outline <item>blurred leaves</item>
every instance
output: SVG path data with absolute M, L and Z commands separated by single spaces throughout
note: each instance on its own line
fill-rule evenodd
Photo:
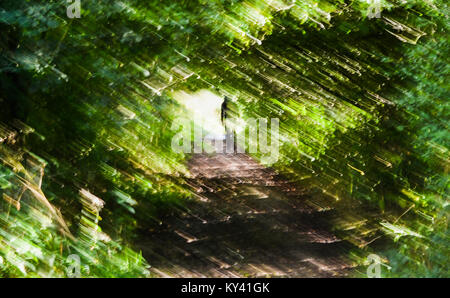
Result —
M 212 89 L 233 99 L 238 122 L 260 117 L 280 119 L 281 158 L 275 167 L 291 179 L 307 186 L 319 203 L 322 196 L 330 198 L 343 219 L 333 223 L 349 242 L 365 248 L 384 231 L 398 242 L 384 249 L 391 263 L 393 276 L 407 276 L 416 272 L 426 276 L 448 276 L 448 169 L 449 120 L 448 87 L 448 4 L 444 1 L 382 1 L 381 19 L 367 19 L 368 1 L 326 1 L 202 0 L 172 2 L 130 0 L 116 1 L 82 1 L 82 17 L 72 20 L 66 17 L 66 0 L 34 1 L 4 0 L 0 6 L 0 161 L 0 184 L 2 195 L 0 218 L 0 276 L 64 276 L 68 256 L 73 253 L 80 255 L 83 265 L 82 276 L 148 276 L 146 260 L 131 249 L 137 230 L 159 220 L 160 213 L 183 202 L 191 194 L 182 177 L 186 173 L 185 156 L 171 151 L 171 122 L 187 113 L 171 96 L 174 90 Z M 403 216 L 413 202 L 415 207 Z

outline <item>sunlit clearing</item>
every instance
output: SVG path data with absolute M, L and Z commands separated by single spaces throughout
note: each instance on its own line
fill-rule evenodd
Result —
M 193 93 L 188 93 L 184 91 L 178 91 L 173 94 L 173 96 L 179 103 L 183 104 L 190 113 L 190 115 L 186 115 L 188 119 L 195 121 L 195 124 L 200 126 L 211 135 L 213 135 L 218 138 L 224 135 L 225 131 L 222 125 L 220 115 L 223 98 L 215 94 L 208 90 L 204 89 Z

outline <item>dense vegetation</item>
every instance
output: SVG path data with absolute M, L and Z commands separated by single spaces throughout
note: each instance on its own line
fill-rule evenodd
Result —
M 67 1 L 5 0 L 0 4 L 0 104 L 0 186 L 2 194 L 0 208 L 0 276 L 66 276 L 69 255 L 77 253 L 83 260 L 82 276 L 148 276 L 147 263 L 133 247 L 138 229 L 159 222 L 162 215 L 192 196 L 184 180 L 186 156 L 171 151 L 172 121 L 184 113 L 183 107 L 171 95 L 178 90 L 193 92 L 205 88 L 234 99 L 235 118 L 274 117 L 280 118 L 281 158 L 272 166 L 291 179 L 309 188 L 314 197 L 332 200 L 342 219 L 333 223 L 337 233 L 355 245 L 355 261 L 362 265 L 364 256 L 374 251 L 389 260 L 390 271 L 382 271 L 388 276 L 448 276 L 447 264 L 450 255 L 448 236 L 449 155 L 448 52 L 448 7 L 446 1 L 382 1 L 381 18 L 368 18 L 369 4 L 365 1 L 329 1 L 199 0 L 170 2 L 130 0 L 83 1 L 81 18 L 69 19 L 66 15 Z

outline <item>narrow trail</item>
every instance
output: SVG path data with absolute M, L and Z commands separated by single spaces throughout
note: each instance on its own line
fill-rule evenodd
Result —
M 188 165 L 193 176 L 188 181 L 195 190 L 196 198 L 188 202 L 183 210 L 176 210 L 172 215 L 165 218 L 160 226 L 146 236 L 140 245 L 143 255 L 151 265 L 150 271 L 156 276 L 165 277 L 323 277 L 346 276 L 351 272 L 352 266 L 347 257 L 350 245 L 331 234 L 327 218 L 332 210 L 321 208 L 313 204 L 302 190 L 283 179 L 272 170 L 264 167 L 245 154 L 194 154 Z

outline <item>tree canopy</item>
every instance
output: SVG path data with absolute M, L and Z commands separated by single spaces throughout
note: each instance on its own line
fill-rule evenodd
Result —
M 148 276 L 148 263 L 134 247 L 141 228 L 158 223 L 163 215 L 194 195 L 186 180 L 188 155 L 171 151 L 171 141 L 176 132 L 171 127 L 172 121 L 187 114 L 186 110 L 173 96 L 176 91 L 194 92 L 205 89 L 233 99 L 237 118 L 245 121 L 259 117 L 280 119 L 280 159 L 272 167 L 293 181 L 308 188 L 311 196 L 332 206 L 338 212 L 332 223 L 338 235 L 354 245 L 355 260 L 362 266 L 364 257 L 372 251 L 387 256 L 391 269 L 386 276 L 448 276 L 449 155 L 448 8 L 446 1 L 382 0 L 380 17 L 369 17 L 370 3 L 362 0 L 346 1 L 225 0 L 157 1 L 127 0 L 81 1 L 81 17 L 70 19 L 66 13 L 68 3 L 62 0 L 3 0 L 0 6 L 0 187 L 3 199 L 0 205 L 0 276 L 66 276 L 67 257 L 77 253 L 89 267 L 82 267 L 82 275 L 99 277 Z M 387 240 L 380 244 L 374 238 Z

